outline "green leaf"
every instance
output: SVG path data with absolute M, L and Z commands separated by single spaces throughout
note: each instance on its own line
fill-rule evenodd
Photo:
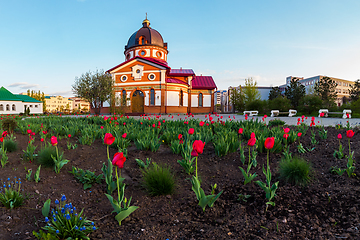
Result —
M 85 190 L 92 187 L 92 184 L 86 183 L 84 185 L 84 190 Z
M 127 217 L 133 212 L 139 208 L 140 207 L 134 206 L 129 207 L 127 210 L 124 210 L 118 213 L 115 217 L 115 218 L 119 223 L 119 225 L 121 225 L 121 221 L 125 219 Z
M 44 217 L 48 217 L 49 215 L 50 209 L 51 199 L 47 199 L 45 202 L 43 207 L 42 208 L 42 213 Z

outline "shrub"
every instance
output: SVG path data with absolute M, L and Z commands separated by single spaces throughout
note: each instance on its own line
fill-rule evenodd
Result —
M 285 112 L 291 109 L 291 104 L 290 100 L 285 97 L 281 96 L 276 98 L 272 100 L 270 100 L 268 101 L 269 109 L 271 108 L 271 110 L 279 110 L 281 112 Z
M 151 196 L 166 195 L 172 194 L 174 192 L 175 188 L 175 178 L 169 167 L 157 165 L 158 164 L 154 163 L 152 165 L 147 168 L 143 170 L 141 170 L 143 175 L 143 177 L 142 182 L 143 186 Z
M 38 153 L 37 163 L 44 166 L 45 167 L 54 167 L 55 163 L 51 156 L 57 157 L 55 156 L 57 156 L 55 147 L 51 146 L 47 146 Z
M 17 150 L 18 149 L 18 145 L 16 141 L 15 143 L 15 141 L 11 139 L 8 139 L 4 141 L 4 149 L 8 152 L 13 152 Z
M 283 121 L 279 119 L 272 119 L 274 120 L 270 120 L 268 124 L 268 126 L 280 126 L 285 125 L 285 121 Z
M 282 159 L 279 165 L 280 171 L 280 177 L 288 183 L 289 183 L 301 186 L 305 186 L 310 182 L 312 173 L 312 168 L 310 164 L 302 158 L 298 157 L 299 156 L 295 156 L 289 161 Z
M 300 102 L 299 109 L 299 111 L 308 114 L 312 114 L 310 113 L 316 112 L 320 109 L 322 105 L 322 101 L 320 97 L 314 94 L 308 94 L 310 95 L 306 95 Z
M 11 133 L 11 131 L 12 133 L 17 126 L 17 123 L 15 119 L 11 118 L 7 118 L 2 121 L 2 128 L 7 131 Z
M 265 101 L 258 99 L 255 100 L 250 102 L 246 104 L 246 110 L 255 110 L 259 111 L 260 114 L 264 113 L 267 109 L 267 102 L 268 101 L 264 100 Z

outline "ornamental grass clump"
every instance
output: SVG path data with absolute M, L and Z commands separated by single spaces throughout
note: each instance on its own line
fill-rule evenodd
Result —
M 83 213 L 83 208 L 80 213 L 78 213 L 76 207 L 71 204 L 73 203 L 66 203 L 66 197 L 64 194 L 59 202 L 56 198 L 55 203 L 55 209 L 50 209 L 51 200 L 49 198 L 45 203 L 42 212 L 45 218 L 46 226 L 41 228 L 48 232 L 46 233 L 41 230 L 37 233 L 38 232 L 33 231 L 33 235 L 39 239 L 84 239 L 89 240 L 88 235 L 96 229 L 94 222 L 87 220 Z
M 50 156 L 56 156 L 56 151 L 55 147 L 54 147 L 50 145 L 47 146 L 38 152 L 38 157 L 36 160 L 37 163 L 45 167 L 54 167 L 55 163 L 52 157 Z
M 145 169 L 142 169 L 142 185 L 151 196 L 168 195 L 169 195 L 173 194 L 176 186 L 175 181 L 175 177 L 170 168 L 171 167 L 159 165 L 153 162 L 152 165 Z
M 6 150 L 8 152 L 14 152 L 18 149 L 18 145 L 17 142 L 12 139 L 8 139 L 4 140 L 4 150 Z
M 25 198 L 21 193 L 21 180 L 20 178 L 14 177 L 14 181 L 9 178 L 8 177 L 6 181 L 0 181 L 2 182 L 2 186 L 0 188 L 0 203 L 6 207 L 6 208 L 11 209 L 16 208 L 22 205 L 25 199 Z
M 302 158 L 298 156 L 294 156 L 291 160 L 283 159 L 280 161 L 279 166 L 280 178 L 284 180 L 286 182 L 295 185 L 301 186 L 303 187 L 308 185 L 311 180 L 312 176 L 312 168 L 310 164 Z

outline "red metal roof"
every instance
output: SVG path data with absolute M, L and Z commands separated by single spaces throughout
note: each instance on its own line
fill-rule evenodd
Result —
M 170 68 L 165 62 L 154 60 L 156 59 L 150 58 L 146 58 L 137 56 L 134 58 L 132 58 L 112 68 L 106 71 L 108 73 L 121 66 L 129 62 L 134 60 L 135 59 L 142 59 L 159 65 L 164 67 L 168 69 L 170 69 Z
M 168 83 L 174 83 L 188 85 L 187 83 L 178 79 L 172 78 L 167 78 L 166 81 Z
M 191 69 L 170 69 L 170 72 L 167 74 L 170 76 L 194 76 L 195 74 L 193 70 Z
M 217 88 L 217 87 L 212 77 L 210 76 L 195 76 L 192 80 L 192 88 L 195 89 L 213 89 Z

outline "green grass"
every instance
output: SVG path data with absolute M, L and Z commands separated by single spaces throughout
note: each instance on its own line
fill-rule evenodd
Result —
M 142 170 L 143 177 L 142 178 L 142 184 L 143 186 L 151 196 L 165 195 L 169 195 L 173 193 L 175 189 L 176 184 L 175 183 L 175 177 L 170 168 L 171 167 L 158 165 L 154 163 L 146 169 Z
M 279 165 L 280 178 L 284 180 L 285 182 L 296 185 L 301 186 L 305 186 L 309 184 L 311 180 L 313 170 L 310 164 L 302 158 L 298 157 L 299 156 L 295 156 L 289 161 L 285 161 L 287 160 L 282 159 Z

